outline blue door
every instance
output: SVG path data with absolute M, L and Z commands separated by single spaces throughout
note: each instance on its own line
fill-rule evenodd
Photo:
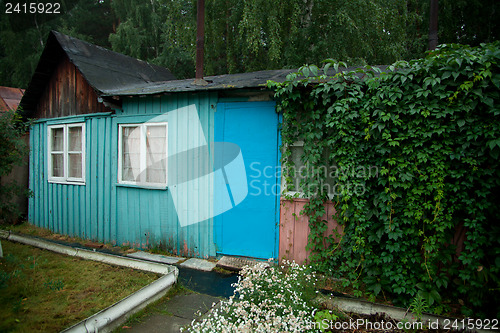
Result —
M 279 192 L 280 178 L 279 171 L 279 134 L 278 130 L 279 116 L 275 110 L 275 102 L 234 102 L 232 103 L 218 103 L 215 115 L 215 142 L 228 142 L 236 144 L 240 147 L 245 167 L 246 180 L 248 192 L 244 200 L 230 209 L 214 218 L 215 224 L 215 236 L 218 254 L 235 255 L 267 259 L 278 257 Z M 215 198 L 217 205 L 217 194 Z

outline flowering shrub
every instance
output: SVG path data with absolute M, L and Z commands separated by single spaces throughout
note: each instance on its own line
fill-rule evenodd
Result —
M 222 301 L 220 308 L 216 308 L 203 320 L 195 323 L 187 330 L 190 332 L 315 332 L 313 323 L 311 323 L 315 310 L 310 301 L 312 300 L 316 292 L 315 287 L 317 280 L 314 273 L 309 268 L 299 265 L 294 262 L 284 262 L 283 266 L 268 266 L 264 263 L 260 263 L 252 267 L 245 267 L 241 272 L 233 295 L 227 300 Z

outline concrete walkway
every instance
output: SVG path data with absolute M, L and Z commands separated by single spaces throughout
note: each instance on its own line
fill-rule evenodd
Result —
M 124 326 L 118 331 L 129 333 L 138 333 L 142 332 L 155 333 L 159 332 L 166 333 L 174 332 L 178 333 L 182 327 L 190 325 L 193 319 L 198 318 L 200 314 L 204 314 L 211 308 L 213 303 L 218 303 L 221 299 L 217 297 L 189 292 L 183 292 L 175 295 L 170 299 L 157 305 L 150 311 L 152 314 L 142 319 L 140 323 L 129 326 Z
M 214 269 L 216 263 L 205 260 L 193 258 L 188 259 L 184 258 L 169 257 L 142 252 L 138 252 L 128 255 L 155 262 L 162 262 L 176 260 L 178 262 L 168 262 L 177 266 L 179 270 L 179 275 L 177 283 L 193 291 L 183 291 L 158 304 L 148 311 L 149 315 L 140 319 L 140 323 L 125 324 L 117 331 L 127 333 L 144 332 L 153 333 L 160 332 L 164 333 L 173 332 L 180 332 L 180 328 L 189 326 L 194 319 L 198 319 L 202 315 L 209 311 L 214 303 L 218 303 L 221 299 L 226 298 L 233 294 L 234 290 L 233 283 L 237 282 L 237 274 L 220 273 Z

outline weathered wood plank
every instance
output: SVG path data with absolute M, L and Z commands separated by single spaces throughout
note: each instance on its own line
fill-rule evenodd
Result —
M 54 71 L 50 80 L 38 103 L 36 117 L 41 118 L 54 118 L 82 114 L 106 112 L 110 112 L 111 110 L 98 101 L 98 95 L 85 79 L 78 69 L 65 57 Z

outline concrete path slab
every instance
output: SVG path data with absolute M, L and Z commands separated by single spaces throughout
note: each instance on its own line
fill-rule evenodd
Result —
M 147 252 L 141 251 L 140 251 L 132 253 L 126 255 L 133 258 L 146 260 L 160 263 L 169 264 L 171 265 L 176 264 L 181 261 L 186 259 L 185 258 L 179 257 L 166 256 L 157 254 L 152 254 Z
M 207 260 L 195 258 L 191 258 L 180 264 L 180 266 L 199 270 L 204 271 L 210 271 L 214 268 L 216 267 L 216 263 L 211 262 Z
M 183 318 L 192 319 L 191 320 L 206 312 L 211 308 L 214 303 L 218 303 L 220 300 L 220 298 L 203 294 L 191 293 L 175 295 L 171 300 L 166 303 L 158 308 L 159 309 L 172 314 L 174 316 Z
M 146 332 L 151 333 L 161 332 L 168 333 L 172 332 L 178 333 L 182 327 L 185 327 L 190 324 L 192 320 L 173 316 L 169 316 L 161 314 L 155 314 L 148 317 L 146 321 L 130 328 L 122 328 L 122 332 L 133 333 L 142 333 Z
M 254 266 L 260 263 L 264 264 L 265 266 L 269 266 L 269 263 L 265 261 L 260 261 L 252 259 L 240 257 L 224 256 L 218 261 L 218 262 L 216 266 L 222 268 L 233 271 L 239 271 L 245 266 Z
M 192 320 L 209 311 L 214 303 L 218 303 L 221 298 L 188 292 L 175 295 L 169 300 L 158 305 L 152 310 L 153 314 L 144 319 L 141 323 L 133 325 L 132 327 L 122 327 L 120 331 L 128 333 L 140 333 L 144 332 L 153 333 L 159 333 L 180 332 L 181 328 L 191 324 Z

